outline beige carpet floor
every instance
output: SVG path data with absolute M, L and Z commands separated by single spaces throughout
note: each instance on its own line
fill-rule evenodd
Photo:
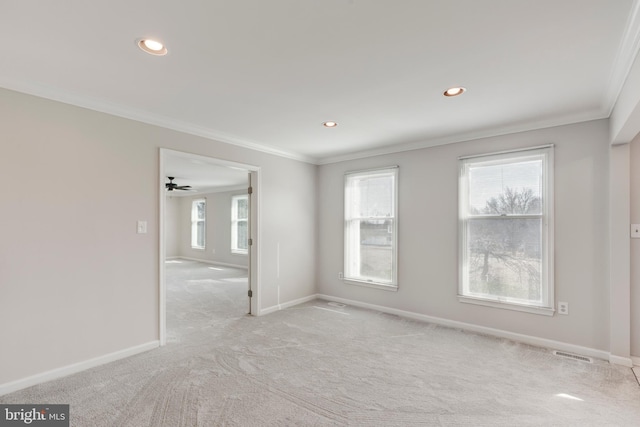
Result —
M 69 403 L 73 426 L 389 426 L 640 426 L 640 387 L 632 370 L 600 361 L 590 363 L 560 358 L 545 349 L 347 306 L 340 307 L 318 300 L 258 318 L 247 316 L 246 282 L 243 271 L 189 262 L 168 265 L 168 346 L 1 397 L 0 403 Z

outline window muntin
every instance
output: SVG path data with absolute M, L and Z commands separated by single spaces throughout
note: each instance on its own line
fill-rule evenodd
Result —
M 553 314 L 553 252 L 552 189 L 553 155 L 552 146 L 534 149 L 460 159 L 459 204 L 460 236 L 460 270 L 459 293 L 462 302 L 474 302 L 548 314 Z
M 206 200 L 204 199 L 192 200 L 191 219 L 191 247 L 195 249 L 205 249 L 206 235 Z
M 398 167 L 356 172 L 345 174 L 345 225 L 344 236 L 345 240 L 344 279 L 389 288 L 397 288 L 397 185 Z
M 232 196 L 232 210 L 231 214 L 232 224 L 231 237 L 232 235 L 231 249 L 232 253 L 241 254 L 248 254 L 248 227 L 249 205 L 248 195 Z

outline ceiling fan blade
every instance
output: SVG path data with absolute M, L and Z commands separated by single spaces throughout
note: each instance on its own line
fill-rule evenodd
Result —
M 191 188 L 191 186 L 187 186 L 189 185 L 185 186 L 176 186 L 175 188 L 179 190 L 190 190 Z

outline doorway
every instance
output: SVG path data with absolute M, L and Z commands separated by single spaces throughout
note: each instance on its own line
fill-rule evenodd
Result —
M 193 289 L 209 280 L 210 284 L 236 280 L 240 283 L 241 277 L 230 278 L 221 272 L 246 268 L 245 290 L 241 293 L 245 297 L 244 314 L 258 315 L 260 291 L 258 278 L 259 254 L 259 198 L 260 172 L 259 167 L 183 152 L 160 148 L 160 182 L 159 225 L 160 229 L 159 272 L 159 321 L 160 345 L 167 344 L 167 291 L 173 292 L 180 288 L 174 281 L 184 276 L 184 268 L 191 266 L 201 274 L 209 270 L 210 278 L 192 279 Z M 241 204 L 240 226 L 232 227 L 232 214 L 231 204 L 239 199 L 246 201 Z M 178 215 L 181 231 L 178 235 L 167 227 L 175 222 Z M 232 239 L 233 232 L 246 239 L 246 245 L 238 245 L 238 238 Z M 217 219 L 209 224 L 204 221 L 206 209 L 216 210 L 205 217 Z M 183 266 L 172 265 L 171 275 L 167 275 L 166 260 Z M 171 190 L 166 186 L 167 182 L 171 182 Z M 219 280 L 215 278 L 216 274 L 224 278 Z M 180 245 L 179 252 L 175 250 L 176 245 Z M 173 181 L 168 181 L 169 176 L 173 177 Z

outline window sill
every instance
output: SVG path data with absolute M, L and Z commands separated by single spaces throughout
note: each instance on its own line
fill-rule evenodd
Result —
M 231 254 L 234 255 L 247 256 L 248 254 L 248 252 L 244 251 L 245 252 L 241 251 L 233 251 L 232 249 Z
M 555 312 L 554 308 L 542 307 L 512 303 L 505 301 L 497 301 L 459 295 L 458 296 L 459 302 L 480 305 L 502 309 L 518 311 L 547 316 L 553 316 Z
M 398 291 L 398 286 L 393 284 L 385 284 L 369 281 L 363 281 L 354 279 L 350 279 L 344 278 L 343 281 L 345 284 L 358 286 L 371 288 L 394 292 Z

